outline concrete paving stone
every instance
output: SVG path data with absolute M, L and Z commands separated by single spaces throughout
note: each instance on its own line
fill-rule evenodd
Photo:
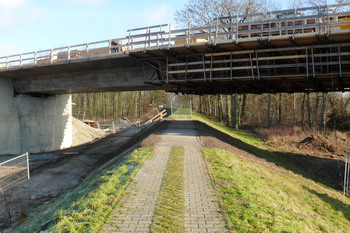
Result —
M 199 152 L 199 147 L 193 146 L 186 146 L 185 149 L 185 210 L 186 213 L 185 218 L 185 223 L 192 222 L 185 227 L 186 232 L 213 232 L 214 226 L 219 226 L 220 229 L 225 229 L 226 225 L 222 215 L 220 213 L 220 208 L 218 204 L 218 199 L 211 183 L 210 177 L 204 160 L 200 151 Z M 198 224 L 198 228 L 190 227 L 194 223 Z M 226 230 L 221 231 L 225 232 Z
M 128 193 L 122 201 L 121 208 L 117 209 L 111 221 L 110 225 L 113 224 L 119 227 L 118 232 L 133 232 L 148 231 L 151 221 L 152 220 L 146 221 L 145 218 L 149 219 L 153 216 L 163 176 L 167 163 L 171 147 L 167 146 L 160 146 L 155 149 L 153 156 L 145 162 L 129 186 L 126 192 Z M 129 227 L 124 226 L 125 220 L 128 220 Z M 105 232 L 114 232 L 112 231 L 108 231 L 108 226 Z
M 129 187 L 120 209 L 112 219 L 111 224 L 121 225 L 124 228 L 116 229 L 108 232 L 149 232 L 149 227 L 151 223 L 159 193 L 161 183 L 171 147 L 175 145 L 183 145 L 185 149 L 185 155 L 184 168 L 185 172 L 184 189 L 185 208 L 184 219 L 185 232 L 227 232 L 225 222 L 221 213 L 217 195 L 212 185 L 210 177 L 204 160 L 200 151 L 196 131 L 191 128 L 188 129 L 178 129 L 167 131 L 162 135 L 161 133 L 161 139 L 153 157 L 145 163 Z

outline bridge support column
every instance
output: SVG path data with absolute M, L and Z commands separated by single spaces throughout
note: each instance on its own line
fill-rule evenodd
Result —
M 11 81 L 6 79 L 0 79 L 0 154 L 18 154 L 26 152 L 40 152 L 66 148 L 72 146 L 72 118 L 71 95 L 62 95 L 46 97 L 35 97 L 23 95 L 14 96 L 14 88 Z

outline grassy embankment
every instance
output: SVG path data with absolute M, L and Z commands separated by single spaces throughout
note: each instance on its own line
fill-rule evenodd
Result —
M 228 218 L 231 230 L 237 232 L 350 232 L 350 200 L 339 192 L 323 186 L 313 181 L 287 171 L 283 169 L 278 174 L 276 171 L 225 151 L 214 148 L 205 148 L 202 151 L 206 158 L 210 173 L 213 178 L 215 186 L 222 201 L 223 211 Z
M 181 146 L 173 146 L 170 153 L 168 163 L 164 175 L 157 204 L 150 229 L 150 232 L 184 232 L 184 148 Z
M 350 200 L 343 196 L 340 192 L 307 178 L 312 176 L 307 171 L 299 167 L 298 163 L 294 163 L 279 154 L 274 153 L 268 150 L 272 147 L 264 142 L 255 135 L 241 130 L 234 130 L 195 112 L 192 118 L 203 122 L 243 142 L 250 152 L 275 164 L 278 169 L 273 169 L 244 158 L 216 148 L 204 148 L 202 151 L 205 156 L 215 186 L 221 199 L 223 211 L 227 217 L 231 230 L 237 232 L 350 232 Z M 277 151 L 278 148 L 271 148 Z
M 234 145 L 247 151 L 257 157 L 262 158 L 276 165 L 292 172 L 303 176 L 303 177 L 311 179 L 330 187 L 339 188 L 340 177 L 335 175 L 340 171 L 334 171 L 336 161 L 334 160 L 324 158 L 320 158 L 304 155 L 291 153 L 280 148 L 268 142 L 265 142 L 255 134 L 244 130 L 236 130 L 217 121 L 209 119 L 202 114 L 194 113 L 192 119 L 200 121 L 230 136 L 235 139 L 229 140 L 234 143 Z M 323 170 L 320 174 L 320 169 L 334 169 L 329 172 Z M 328 168 L 327 164 L 331 164 L 332 166 Z M 324 164 L 320 167 L 318 165 L 320 164 Z
M 126 156 L 110 167 L 84 182 L 74 190 L 64 195 L 54 202 L 48 205 L 35 209 L 29 213 L 28 219 L 22 224 L 12 229 L 11 232 L 38 232 L 42 230 L 49 232 L 99 232 L 103 229 L 104 225 L 110 218 L 115 208 L 119 205 L 127 187 L 143 164 L 153 153 L 154 147 L 146 147 L 138 149 Z

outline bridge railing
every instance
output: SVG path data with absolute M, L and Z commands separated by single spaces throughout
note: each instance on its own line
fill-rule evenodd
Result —
M 337 31 L 350 31 L 350 3 L 328 5 L 313 7 L 299 8 L 286 10 L 265 12 L 256 14 L 242 15 L 238 15 L 231 17 L 222 17 L 213 19 L 209 26 L 197 27 L 191 27 L 184 29 L 172 29 L 171 25 L 165 24 L 128 30 L 128 36 L 121 38 L 50 49 L 26 53 L 0 57 L 0 72 L 4 71 L 51 65 L 62 64 L 73 62 L 77 62 L 115 56 L 122 53 L 127 53 L 154 48 L 169 48 L 175 46 L 188 46 L 200 43 L 213 44 L 219 43 L 225 41 L 231 41 L 238 43 L 245 40 L 270 39 L 273 37 L 283 36 L 292 38 L 299 34 L 329 35 Z

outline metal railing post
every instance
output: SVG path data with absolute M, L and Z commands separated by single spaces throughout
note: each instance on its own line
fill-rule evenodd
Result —
M 350 158 L 350 150 L 347 150 L 345 157 L 345 163 L 344 176 L 343 193 L 345 195 L 349 194 L 349 180 L 350 166 L 349 167 L 350 160 L 349 162 Z
M 238 45 L 239 31 L 239 27 L 238 14 L 236 16 L 236 42 Z
M 38 65 L 37 64 L 37 51 L 35 51 L 34 54 L 34 66 Z
M 68 52 L 67 57 L 68 61 L 70 61 L 71 57 L 70 55 L 71 51 L 70 46 L 68 46 L 68 49 L 67 54 Z
M 89 60 L 89 43 L 86 43 L 86 52 L 87 60 Z
M 22 54 L 20 54 L 20 62 L 19 67 L 22 68 Z
M 319 30 L 318 34 L 320 37 L 321 33 L 321 9 L 319 5 L 318 7 L 318 16 Z
M 128 53 L 130 49 L 129 45 L 130 47 L 131 39 L 131 29 L 129 29 L 128 43 L 127 49 Z
M 169 22 L 169 31 L 168 44 L 168 48 L 170 48 L 171 42 L 171 25 Z
M 162 47 L 164 44 L 163 39 L 162 26 L 161 24 L 160 26 L 160 35 L 161 43 Z M 158 48 L 160 46 L 159 44 Z
M 27 173 L 28 179 L 30 179 L 30 175 L 29 164 L 29 153 L 28 152 L 26 153 L 27 159 Z
M 269 28 L 268 37 L 268 41 L 270 41 L 271 35 L 271 20 L 272 22 L 271 10 L 269 13 Z
M 190 35 L 191 31 L 190 30 L 191 26 L 190 22 L 188 26 L 189 26 L 189 27 L 186 32 L 187 34 L 186 41 L 186 45 L 189 46 L 190 44 Z
M 9 70 L 9 56 L 7 56 L 6 61 L 6 69 Z
M 53 62 L 53 48 L 51 49 L 50 58 L 50 63 L 52 66 Z
M 218 32 L 219 28 L 218 30 L 218 24 L 219 20 L 217 16 L 216 21 L 216 29 L 215 34 L 215 38 L 214 42 L 215 40 L 215 46 L 217 43 Z

